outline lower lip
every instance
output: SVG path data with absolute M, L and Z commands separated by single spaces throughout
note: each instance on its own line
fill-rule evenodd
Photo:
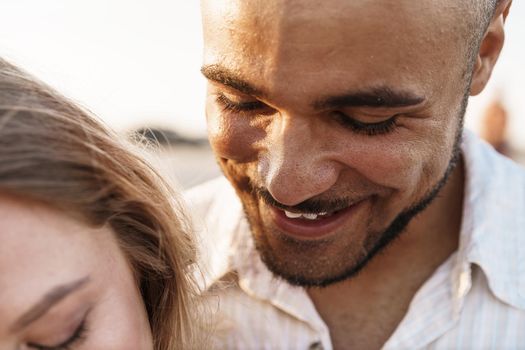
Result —
M 274 207 L 271 208 L 275 225 L 284 233 L 302 239 L 320 239 L 325 238 L 336 231 L 346 223 L 366 201 L 366 198 L 349 207 L 338 212 L 337 213 L 325 218 L 314 220 L 302 219 L 300 218 L 296 219 L 288 218 L 283 211 Z

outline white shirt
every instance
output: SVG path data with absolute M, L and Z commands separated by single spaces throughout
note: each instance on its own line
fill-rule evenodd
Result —
M 466 172 L 465 196 L 459 248 L 434 273 L 416 293 L 405 316 L 382 349 L 525 349 L 525 169 L 497 153 L 489 146 L 469 132 L 465 132 L 462 148 Z M 206 261 L 206 280 L 210 288 L 208 298 L 215 309 L 218 323 L 214 338 L 218 349 L 299 349 L 332 349 L 328 328 L 319 315 L 304 289 L 292 286 L 273 276 L 260 259 L 254 247 L 241 204 L 233 189 L 225 179 L 221 178 L 192 189 L 186 195 L 203 240 L 203 256 Z

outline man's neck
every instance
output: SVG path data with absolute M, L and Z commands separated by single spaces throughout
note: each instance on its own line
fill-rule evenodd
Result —
M 335 349 L 355 348 L 360 349 L 379 349 L 389 338 L 406 313 L 411 300 L 419 288 L 452 253 L 457 250 L 462 216 L 464 176 L 463 162 L 460 162 L 439 195 L 426 210 L 412 220 L 405 232 L 381 253 L 374 257 L 358 275 L 348 280 L 321 289 L 313 288 L 307 291 L 318 311 L 330 330 L 332 341 Z

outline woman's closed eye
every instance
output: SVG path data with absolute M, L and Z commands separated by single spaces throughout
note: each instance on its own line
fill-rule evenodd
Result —
M 82 321 L 76 328 L 70 336 L 65 340 L 55 345 L 41 344 L 30 342 L 26 344 L 29 349 L 40 350 L 73 350 L 84 341 L 87 335 L 86 316 Z

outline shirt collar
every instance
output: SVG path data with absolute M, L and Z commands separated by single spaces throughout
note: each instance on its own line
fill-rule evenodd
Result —
M 525 309 L 525 170 L 514 162 L 500 155 L 484 142 L 467 130 L 464 134 L 462 149 L 466 172 L 465 195 L 458 261 L 458 273 L 465 272 L 471 263 L 480 266 L 487 278 L 491 291 L 502 301 L 519 308 Z M 458 276 L 458 284 L 468 287 L 470 283 L 470 277 L 463 283 Z
M 311 327 L 318 331 L 322 332 L 326 327 L 318 315 L 312 302 L 305 292 L 303 288 L 293 286 L 277 277 L 267 269 L 266 265 L 261 261 L 259 253 L 255 249 L 246 220 L 242 220 L 239 227 L 238 234 L 235 240 L 235 248 L 231 251 L 236 253 L 230 257 L 231 266 L 234 266 L 238 274 L 238 282 L 240 287 L 247 293 L 258 299 L 267 301 L 288 314 L 306 323 Z

